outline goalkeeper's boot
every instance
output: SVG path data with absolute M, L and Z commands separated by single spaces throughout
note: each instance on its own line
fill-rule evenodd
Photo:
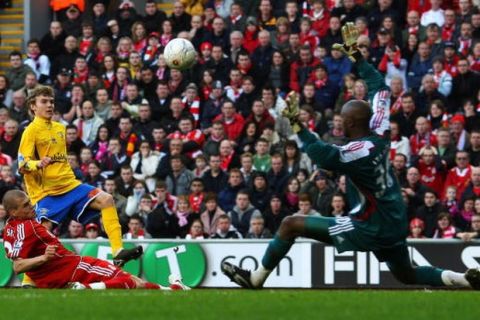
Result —
M 476 268 L 474 269 L 468 269 L 465 274 L 465 278 L 469 283 L 471 287 L 475 290 L 480 290 L 480 269 Z
M 168 279 L 170 286 L 169 286 L 171 290 L 191 290 L 191 288 L 184 284 L 181 277 L 179 275 L 175 274 L 170 274 Z
M 129 261 L 138 259 L 143 253 L 143 247 L 141 246 L 137 246 L 137 247 L 130 249 L 121 249 L 113 259 L 113 261 L 114 265 L 118 267 L 122 267 Z
M 251 281 L 251 273 L 250 271 L 244 270 L 228 262 L 223 262 L 221 266 L 221 270 L 231 281 L 236 283 L 242 287 L 244 288 L 251 289 L 255 289 Z

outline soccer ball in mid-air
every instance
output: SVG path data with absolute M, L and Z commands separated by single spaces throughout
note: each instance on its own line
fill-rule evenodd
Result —
M 164 57 L 167 65 L 171 68 L 179 70 L 185 70 L 193 66 L 195 62 L 196 58 L 196 51 L 194 47 L 191 42 L 185 39 L 181 38 L 177 38 L 170 41 L 166 46 L 164 50 Z

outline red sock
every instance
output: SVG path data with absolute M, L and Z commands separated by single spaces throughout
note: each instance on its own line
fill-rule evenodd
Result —
M 160 286 L 158 284 L 147 282 L 145 282 L 145 289 L 151 289 L 156 290 L 160 289 Z
M 136 288 L 136 285 L 134 281 L 130 276 L 126 277 L 127 276 L 120 276 L 122 277 L 118 277 L 108 280 L 104 281 L 105 285 L 107 289 L 132 289 Z

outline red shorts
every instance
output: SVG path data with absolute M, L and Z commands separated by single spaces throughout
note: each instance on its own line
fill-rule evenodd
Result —
M 106 261 L 86 256 L 82 257 L 78 265 L 71 278 L 70 282 L 79 282 L 85 285 L 90 283 L 99 282 L 104 282 L 104 281 L 119 277 L 130 277 L 130 275 L 119 268 Z

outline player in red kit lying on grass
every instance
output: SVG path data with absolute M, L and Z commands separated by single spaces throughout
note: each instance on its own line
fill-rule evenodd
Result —
M 66 249 L 54 235 L 42 225 L 35 221 L 35 212 L 30 200 L 24 192 L 17 190 L 11 190 L 6 193 L 3 199 L 3 204 L 9 216 L 4 232 L 4 245 L 8 258 L 13 261 L 13 268 L 16 273 L 25 273 L 34 281 L 38 288 L 104 289 L 150 289 L 173 290 L 189 290 L 175 274 L 169 277 L 170 287 L 164 287 L 157 284 L 147 282 L 122 270 L 106 261 L 90 257 L 82 257 Z

